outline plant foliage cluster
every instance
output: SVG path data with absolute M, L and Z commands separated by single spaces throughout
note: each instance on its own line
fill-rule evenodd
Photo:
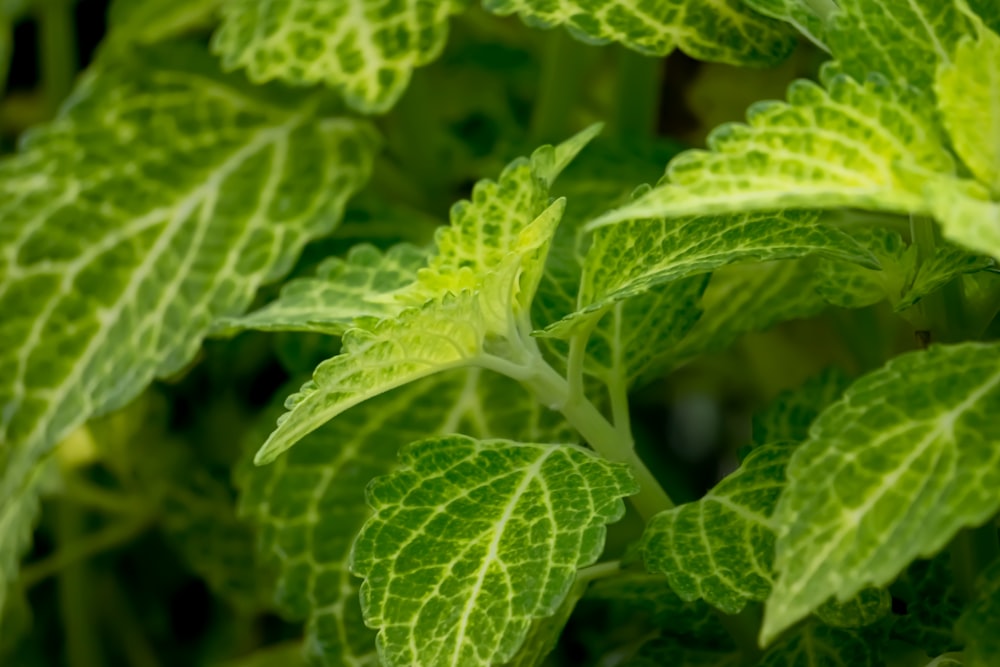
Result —
M 1000 269 L 1000 5 L 994 0 L 446 0 L 115 0 L 94 62 L 75 75 L 70 0 L 0 3 L 6 72 L 15 28 L 35 16 L 41 48 L 40 115 L 0 166 L 0 656 L 9 665 L 416 666 L 940 667 L 1000 665 Z M 682 136 L 667 112 L 685 105 L 696 126 Z M 696 79 L 668 86 L 678 67 L 701 61 Z

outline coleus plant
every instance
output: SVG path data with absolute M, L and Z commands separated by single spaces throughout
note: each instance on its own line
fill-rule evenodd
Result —
M 103 460 L 122 481 L 143 467 L 105 443 L 138 438 L 138 425 L 116 440 L 107 414 L 132 402 L 152 380 L 183 373 L 208 335 L 225 339 L 241 331 L 300 332 L 329 355 L 279 410 L 270 410 L 247 438 L 252 451 L 236 468 L 239 512 L 265 558 L 245 578 L 276 596 L 280 612 L 308 624 L 303 644 L 263 651 L 244 664 L 536 665 L 575 636 L 590 665 L 995 665 L 1000 614 L 997 516 L 1000 502 L 1000 350 L 995 322 L 1000 300 L 1000 11 L 993 0 L 752 0 L 711 3 L 485 1 L 486 11 L 658 57 L 678 47 L 697 59 L 766 67 L 787 57 L 798 33 L 829 56 L 817 78 L 793 82 L 785 102 L 762 102 L 709 136 L 707 149 L 680 152 L 656 186 L 643 186 L 626 159 L 563 181 L 591 150 L 600 123 L 510 162 L 494 179 L 480 180 L 428 243 L 376 244 L 375 226 L 360 226 L 364 241 L 286 283 L 275 299 L 246 313 L 260 286 L 288 274 L 308 242 L 328 235 L 370 177 L 393 179 L 379 156 L 379 131 L 364 115 L 387 112 L 403 96 L 415 68 L 431 63 L 445 47 L 449 17 L 473 11 L 466 2 L 131 2 L 117 3 L 105 47 L 51 122 L 30 131 L 3 169 L 0 282 L 0 600 L 4 632 L 22 618 L 22 592 L 49 560 L 18 571 L 44 494 L 81 498 L 79 461 Z M 758 414 L 736 467 L 697 501 L 675 504 L 665 472 L 643 462 L 629 400 L 654 381 L 718 355 L 744 334 L 822 313 L 833 305 L 853 371 L 823 369 Z M 157 500 L 198 512 L 182 456 Z M 234 565 L 210 569 L 194 547 L 189 559 L 220 590 L 236 578 Z M 193 545 L 193 522 L 165 510 L 164 531 Z M 607 527 L 625 516 L 631 506 L 626 548 L 606 548 Z M 174 35 L 213 26 L 211 48 Z M 105 489 L 84 486 L 83 498 L 114 506 Z M 148 416 L 134 405 L 119 414 L 130 424 Z

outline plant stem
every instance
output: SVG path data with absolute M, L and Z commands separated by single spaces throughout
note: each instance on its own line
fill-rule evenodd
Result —
M 647 141 L 656 133 L 660 99 L 660 85 L 664 60 L 643 55 L 629 49 L 619 48 L 618 63 L 617 92 L 614 111 L 615 115 L 613 126 L 621 139 L 633 141 Z
M 58 593 L 60 614 L 64 631 L 64 654 L 67 667 L 100 667 L 104 663 L 95 623 L 96 616 L 93 607 L 95 599 L 91 584 L 92 576 L 86 562 L 78 559 L 63 564 L 59 571 Z M 64 502 L 57 509 L 56 524 L 60 553 L 73 549 L 86 532 L 84 513 L 70 502 Z M 25 588 L 29 585 L 27 568 L 23 576 Z
M 1000 542 L 996 526 L 991 521 L 981 527 L 963 530 L 958 533 L 950 545 L 950 552 L 952 567 L 955 574 L 956 587 L 960 595 L 968 602 L 976 598 L 978 590 L 976 585 L 979 575 L 995 560 L 1000 556 Z
M 48 115 L 53 118 L 72 88 L 77 69 L 76 42 L 74 27 L 73 7 L 71 0 L 40 0 L 37 5 L 38 19 L 40 32 L 39 49 L 39 58 L 42 70 L 42 82 Z
M 435 113 L 437 105 L 427 79 L 422 72 L 418 72 L 412 79 L 405 94 L 400 100 L 392 117 L 395 133 L 394 142 L 401 147 L 398 157 L 407 177 L 423 196 L 423 201 L 414 201 L 415 204 L 434 204 L 442 197 L 447 176 L 438 168 L 428 166 L 441 164 L 438 155 L 439 123 Z M 393 175 L 385 172 L 385 165 L 379 164 L 383 172 L 377 176 L 387 184 Z M 397 178 L 391 185 L 400 188 L 404 187 L 403 181 Z
M 762 615 L 761 605 L 757 603 L 748 603 L 740 613 L 732 615 L 717 611 L 716 615 L 721 624 L 732 638 L 743 656 L 742 665 L 756 665 L 762 653 L 758 641 Z
M 124 653 L 131 667 L 160 667 L 160 663 L 155 650 L 147 639 L 146 634 L 130 606 L 124 591 L 115 577 L 106 577 L 102 582 L 110 612 L 109 624 L 113 626 L 114 636 L 119 639 Z
M 532 368 L 532 372 L 522 380 L 532 389 L 543 403 L 561 411 L 568 421 L 595 451 L 610 461 L 621 462 L 629 465 L 640 487 L 638 494 L 629 497 L 629 501 L 646 521 L 663 511 L 674 507 L 674 503 L 636 453 L 632 441 L 623 438 L 621 432 L 615 429 L 592 403 L 585 399 L 572 399 L 568 382 L 540 358 Z
M 546 50 L 544 54 L 536 104 L 530 123 L 530 137 L 535 144 L 558 140 L 566 130 L 568 118 L 577 101 L 578 93 L 583 83 L 590 55 L 582 44 L 568 35 L 565 30 L 555 30 L 547 34 Z
M 954 292 L 958 285 L 952 285 L 951 291 L 939 290 L 924 297 L 920 305 L 926 318 L 933 342 L 945 342 L 957 340 L 955 334 L 963 329 L 965 318 L 963 314 L 962 295 Z M 917 270 L 934 257 L 938 242 L 934 220 L 928 217 L 915 215 L 910 217 L 911 241 L 917 250 Z
M 49 577 L 72 568 L 79 562 L 129 541 L 142 532 L 150 525 L 152 518 L 146 514 L 142 516 L 123 520 L 95 533 L 74 535 L 74 539 L 60 539 L 60 547 L 53 555 L 27 566 L 22 569 L 21 580 L 26 589 Z M 67 529 L 74 527 L 67 523 Z M 80 510 L 73 508 L 76 513 Z

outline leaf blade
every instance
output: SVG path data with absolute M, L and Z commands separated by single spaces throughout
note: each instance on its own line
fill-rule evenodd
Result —
M 840 401 L 826 410 L 813 425 L 810 439 L 794 455 L 788 469 L 788 486 L 775 513 L 777 524 L 784 526 L 777 542 L 776 563 L 779 575 L 766 606 L 762 640 L 768 640 L 836 594 L 838 600 L 848 599 L 866 586 L 884 586 L 915 558 L 938 551 L 960 528 L 984 522 L 1000 502 L 984 489 L 992 488 L 990 460 L 1000 455 L 991 445 L 1000 442 L 995 426 L 983 415 L 996 413 L 1000 400 L 1000 345 L 968 343 L 903 355 L 853 384 Z M 880 538 L 890 534 L 892 542 Z
M 379 629 L 379 655 L 386 665 L 431 664 L 486 665 L 511 659 L 527 635 L 530 619 L 555 613 L 573 581 L 576 569 L 594 562 L 603 548 L 605 524 L 621 517 L 625 510 L 621 498 L 637 489 L 626 467 L 609 463 L 578 447 L 477 440 L 455 436 L 412 444 L 401 453 L 403 469 L 370 485 L 368 496 L 375 513 L 355 542 L 351 569 L 365 579 L 361 596 L 367 624 Z M 456 557 L 456 518 L 468 527 L 460 531 Z M 424 600 L 424 604 L 403 603 L 408 599 Z
M 251 80 L 258 83 L 279 79 L 294 85 L 326 84 L 338 90 L 353 109 L 365 113 L 386 112 L 404 92 L 413 69 L 434 60 L 444 47 L 449 16 L 462 10 L 465 2 L 449 0 L 431 3 L 407 0 L 387 8 L 360 0 L 348 0 L 333 3 L 316 0 L 297 0 L 277 4 L 261 0 L 237 0 L 224 5 L 223 24 L 213 37 L 212 46 L 227 70 L 244 69 Z

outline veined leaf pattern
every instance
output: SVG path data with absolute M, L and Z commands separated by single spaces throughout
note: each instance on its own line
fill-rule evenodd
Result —
M 379 656 L 387 667 L 420 664 L 486 667 L 512 659 L 527 636 L 532 619 L 555 614 L 574 581 L 577 569 L 593 563 L 603 550 L 606 525 L 624 515 L 623 497 L 638 491 L 626 465 L 611 463 L 578 446 L 526 444 L 500 440 L 484 441 L 457 436 L 415 442 L 401 452 L 401 467 L 388 476 L 376 479 L 368 488 L 368 499 L 375 512 L 355 542 L 351 569 L 364 578 L 361 595 L 365 621 L 378 631 Z
M 824 411 L 812 426 L 809 439 L 794 454 L 787 469 L 788 483 L 773 517 L 780 530 L 776 548 L 777 579 L 767 603 L 762 638 L 768 640 L 834 596 L 843 602 L 868 586 L 886 586 L 915 558 L 936 554 L 961 528 L 978 525 L 992 517 L 1000 506 L 1000 499 L 994 491 L 1000 483 L 1000 425 L 994 417 L 1000 410 L 1000 344 L 967 343 L 951 346 L 938 346 L 897 357 L 882 368 L 856 381 L 839 401 Z
M 5 539 L 0 552 L 0 573 L 9 580 L 31 527 L 38 462 L 59 439 L 90 417 L 124 405 L 155 377 L 175 372 L 191 359 L 215 318 L 242 312 L 261 283 L 284 275 L 306 241 L 332 229 L 348 197 L 367 180 L 376 141 L 372 127 L 356 120 L 315 117 L 312 106 L 298 99 L 286 108 L 272 106 L 214 72 L 213 62 L 195 50 L 175 46 L 169 52 L 154 50 L 100 68 L 86 76 L 57 120 L 27 136 L 19 154 L 0 164 L 4 224 L 0 226 L 0 338 L 4 343 L 0 358 L 0 528 Z M 132 150 L 130 161 L 120 159 L 123 143 Z

